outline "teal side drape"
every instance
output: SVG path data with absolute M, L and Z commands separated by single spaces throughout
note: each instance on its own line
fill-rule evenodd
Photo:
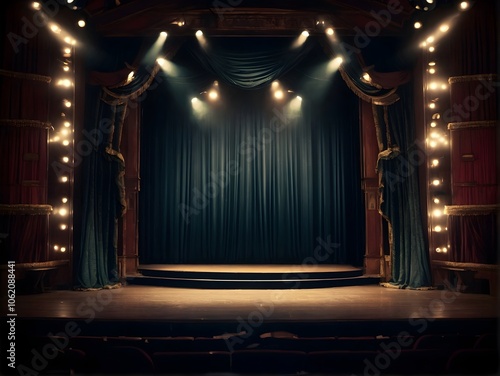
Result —
M 419 189 L 418 167 L 425 161 L 425 147 L 415 139 L 413 111 L 408 110 L 413 108 L 412 86 L 408 84 L 399 88 L 398 93 L 401 100 L 388 107 L 375 106 L 374 113 L 379 131 L 379 141 L 384 146 L 383 151 L 379 154 L 378 169 L 381 176 L 381 199 L 380 212 L 389 222 L 392 271 L 392 277 L 389 284 L 401 288 L 430 288 L 432 284 L 430 270 L 429 257 L 423 229 L 421 213 Z

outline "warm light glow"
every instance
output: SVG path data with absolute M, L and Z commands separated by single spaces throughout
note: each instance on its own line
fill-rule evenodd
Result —
M 447 89 L 447 85 L 443 83 L 441 86 L 442 91 L 443 90 L 446 90 Z
M 86 24 L 85 20 L 81 19 L 77 22 L 77 23 L 80 28 L 82 28 L 86 26 Z
M 209 97 L 209 99 L 213 100 L 217 100 L 218 98 L 218 94 L 216 90 L 211 90 L 208 95 Z
M 38 2 L 33 2 L 32 5 L 35 10 L 37 10 L 41 9 L 41 4 Z
M 443 251 L 442 248 L 438 247 L 437 249 L 436 247 L 436 252 L 439 253 L 441 253 Z
M 433 109 L 436 108 L 436 104 L 434 103 L 430 103 L 429 106 L 429 108 Z
M 439 209 L 435 209 L 433 212 L 433 216 L 436 217 L 441 217 L 442 215 L 442 211 Z
M 440 232 L 442 231 L 442 227 L 438 225 L 436 227 L 435 225 L 434 231 L 436 232 Z
M 429 85 L 429 88 L 432 90 L 436 90 L 438 86 L 439 85 L 435 82 L 431 82 Z
M 326 34 L 331 36 L 334 35 L 334 30 L 331 28 L 327 28 L 326 30 Z
M 417 21 L 417 22 L 414 23 L 414 27 L 415 29 L 419 29 L 423 26 L 422 23 Z
M 440 26 L 439 30 L 444 33 L 448 31 L 449 29 L 449 25 L 445 24 L 444 24 Z
M 62 124 L 66 127 L 70 127 L 70 125 L 71 125 L 69 121 L 66 121 Z
M 131 82 L 133 80 L 135 73 L 136 72 L 132 71 L 128 74 L 126 82 L 127 84 Z
M 309 32 L 306 30 L 304 30 L 301 34 L 302 36 L 307 38 L 309 36 Z
M 427 64 L 430 66 L 435 66 L 436 64 L 436 62 L 434 61 L 432 61 Z
M 296 96 L 296 98 L 295 99 L 301 102 L 303 100 L 301 96 Z
M 469 3 L 466 1 L 464 1 L 460 3 L 460 8 L 461 10 L 465 10 L 469 7 Z
M 67 182 L 68 181 L 68 177 L 67 176 L 63 176 L 61 179 L 62 182 Z
M 70 108 L 72 105 L 70 101 L 68 100 L 64 100 L 64 102 L 63 102 L 65 107 Z
M 64 43 L 65 42 L 69 44 L 72 42 L 72 38 L 68 36 L 67 35 L 64 39 Z
M 428 70 L 430 74 L 434 74 L 436 72 L 435 68 L 431 68 Z
M 428 50 L 430 51 L 428 52 L 434 52 L 435 51 L 435 47 L 431 46 L 431 48 L 430 46 Z
M 161 58 L 157 58 L 157 60 L 156 60 L 159 65 L 162 66 L 164 65 L 166 61 L 165 59 L 160 57 Z
M 67 48 L 69 47 L 66 48 L 63 50 L 65 54 L 70 54 L 71 52 L 71 48 Z
M 437 146 L 437 142 L 433 140 L 429 142 L 429 146 L 433 148 L 435 148 Z
M 436 198 L 433 199 L 433 201 L 435 204 L 439 204 L 440 203 L 440 199 L 436 197 Z
M 59 249 L 59 246 L 58 245 L 54 245 L 53 249 L 56 251 L 60 250 Z
M 274 92 L 274 96 L 275 98 L 280 100 L 281 99 L 284 97 L 284 94 L 282 90 L 277 90 Z
M 70 70 L 69 66 L 65 65 L 64 67 L 63 65 L 63 69 L 66 73 L 67 72 Z
M 433 167 L 437 167 L 439 164 L 439 160 L 437 159 L 433 159 L 431 163 Z
M 191 103 L 195 104 L 195 103 L 199 102 L 199 99 L 195 97 L 194 96 L 191 100 Z
M 69 157 L 66 156 L 62 158 L 62 159 L 64 163 L 68 163 L 69 161 Z
M 434 36 L 430 36 L 425 40 L 429 43 L 435 42 L 433 41 L 435 40 Z
M 271 86 L 272 88 L 272 89 L 276 90 L 279 86 L 279 82 L 277 81 L 273 81 Z
M 67 203 L 68 202 L 68 198 L 64 197 L 63 197 L 61 201 L 64 203 Z
M 67 146 L 71 143 L 70 142 L 69 140 L 65 140 L 61 143 L 65 146 Z
M 435 1 L 433 0 L 425 0 L 427 1 L 427 3 L 431 4 Z
M 66 136 L 70 133 L 68 129 L 64 128 L 59 132 L 64 136 Z
M 67 0 L 68 5 L 69 4 L 73 3 L 74 0 Z
M 431 121 L 430 126 L 434 128 L 435 126 L 436 128 L 437 124 L 436 122 L 432 122 Z
M 64 216 L 66 216 L 68 213 L 67 209 L 63 208 L 59 209 L 59 215 Z
M 364 80 L 368 82 L 371 82 L 371 78 L 369 74 L 370 73 L 365 72 L 362 77 L 363 77 Z
M 57 34 L 61 32 L 61 30 L 58 25 L 54 24 L 51 24 L 50 28 L 53 32 Z
M 68 79 L 60 79 L 59 81 L 58 79 L 57 86 L 63 86 L 68 88 L 69 87 L 72 85 L 72 81 Z
M 438 138 L 440 137 L 438 132 L 432 132 L 430 135 L 431 138 Z
M 441 180 L 435 179 L 432 181 L 432 185 L 437 186 L 439 186 L 441 182 L 439 181 Z
M 436 120 L 439 119 L 440 119 L 440 114 L 438 113 L 436 113 L 432 115 L 432 119 Z
M 168 35 L 168 33 L 164 31 L 162 31 L 161 33 L 160 31 L 160 36 L 164 38 L 166 38 Z
M 61 247 L 60 251 L 64 253 L 66 250 L 66 248 L 65 247 Z
M 203 36 L 203 32 L 200 30 L 198 30 L 195 35 L 197 36 L 195 37 L 199 37 Z
M 61 224 L 60 227 L 61 230 L 66 230 L 67 229 L 67 225 L 65 224 Z

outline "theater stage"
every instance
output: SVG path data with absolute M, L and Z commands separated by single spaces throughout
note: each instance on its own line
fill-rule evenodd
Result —
M 40 294 L 16 296 L 16 311 L 19 330 L 32 335 L 46 335 L 50 331 L 64 330 L 65 324 L 70 321 L 76 322 L 82 334 L 89 335 L 165 336 L 182 335 L 215 335 L 238 332 L 250 328 L 256 332 L 283 330 L 311 335 L 394 335 L 404 330 L 411 332 L 469 332 L 478 333 L 495 331 L 499 311 L 497 298 L 486 294 L 461 293 L 447 290 L 430 290 L 426 291 L 390 288 L 374 285 L 308 289 L 201 289 L 135 285 L 127 285 L 118 289 L 85 291 L 51 291 Z

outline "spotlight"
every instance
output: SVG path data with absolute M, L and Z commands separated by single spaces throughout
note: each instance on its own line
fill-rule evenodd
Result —
M 160 57 L 161 58 L 157 58 L 156 60 L 159 65 L 162 66 L 166 63 L 166 60 L 165 59 Z
M 67 47 L 68 48 L 66 48 L 62 51 L 64 51 L 64 54 L 70 54 L 71 53 L 71 49 Z
M 434 103 L 430 103 L 429 106 L 429 108 L 434 109 L 436 108 L 436 104 Z
M 279 85 L 279 82 L 277 81 L 273 81 L 271 86 L 272 86 L 273 89 L 277 89 Z
M 208 93 L 209 99 L 213 100 L 217 100 L 218 98 L 218 94 L 216 90 L 210 90 L 209 95 Z
M 302 36 L 307 38 L 309 36 L 309 32 L 306 30 L 304 30 L 301 34 Z
M 69 157 L 63 157 L 62 159 L 64 163 L 68 163 L 69 161 Z
M 41 8 L 41 4 L 38 2 L 34 2 L 33 1 L 32 6 L 35 10 L 40 10 Z
M 430 51 L 428 52 L 434 52 L 435 51 L 435 47 L 431 46 L 431 48 L 430 46 L 428 50 Z
M 164 38 L 166 38 L 168 36 L 167 32 L 163 31 L 161 33 L 160 31 L 160 36 Z
M 63 176 L 61 179 L 62 182 L 68 182 L 68 177 L 67 176 Z
M 435 66 L 436 64 L 436 62 L 432 61 L 427 64 L 430 66 Z
M 195 35 L 197 36 L 195 37 L 199 37 L 203 36 L 203 32 L 200 30 L 198 30 Z
M 77 22 L 77 25 L 81 28 L 85 27 L 86 25 L 86 24 L 85 20 L 81 19 Z
M 441 232 L 442 231 L 442 227 L 438 225 L 439 226 L 435 226 L 434 231 L 437 232 Z
M 65 146 L 67 146 L 71 143 L 67 140 L 65 140 L 61 143 Z
M 61 32 L 61 30 L 59 26 L 55 24 L 51 24 L 50 27 L 51 31 L 57 34 Z
M 435 39 L 434 36 L 430 35 L 432 36 L 430 36 L 425 40 L 430 43 L 434 42 Z
M 60 251 L 64 253 L 66 250 L 66 248 L 65 247 L 61 247 L 60 250 Z
M 446 24 L 444 24 L 440 26 L 439 30 L 444 33 L 448 31 L 449 30 L 449 26 Z
M 68 72 L 70 70 L 69 66 L 65 65 L 63 67 L 63 71 Z
M 434 0 L 426 0 L 427 3 L 432 4 L 434 3 Z
M 72 104 L 71 103 L 70 101 L 65 99 L 64 102 L 63 101 L 65 107 L 70 108 Z
M 303 100 L 301 96 L 296 96 L 296 99 L 300 102 Z
M 440 203 L 440 199 L 436 197 L 433 199 L 433 201 L 435 204 L 439 204 Z
M 436 179 L 435 178 L 432 182 L 432 185 L 437 186 L 441 185 L 440 184 L 440 180 Z
M 62 207 L 59 211 L 59 214 L 62 216 L 66 216 L 68 214 L 67 209 L 63 208 Z
M 56 251 L 60 250 L 59 249 L 59 246 L 58 245 L 54 245 L 53 249 Z
M 414 27 L 415 29 L 419 29 L 423 26 L 422 23 L 417 21 L 417 22 L 414 23 Z
M 68 198 L 64 197 L 63 197 L 61 201 L 64 203 L 67 203 L 68 202 Z
M 331 28 L 327 28 L 326 30 L 326 34 L 331 36 L 332 35 L 334 34 L 334 30 Z
M 431 68 L 427 71 L 431 74 L 434 74 L 436 72 L 435 68 Z
M 69 44 L 71 44 L 72 40 L 71 37 L 68 36 L 67 35 L 64 39 L 65 42 Z
M 281 100 L 284 96 L 284 94 L 282 90 L 276 90 L 274 93 L 274 97 L 279 100 Z
M 436 217 L 441 217 L 442 215 L 442 211 L 439 209 L 435 209 L 433 212 L 433 216 Z
M 66 127 L 70 127 L 71 123 L 70 125 L 70 122 L 66 121 L 62 124 Z
M 433 167 L 437 167 L 439 164 L 439 160 L 437 159 L 433 159 L 431 163 Z
M 470 4 L 466 1 L 462 1 L 464 2 L 461 2 L 459 7 L 460 7 L 461 10 L 465 10 L 468 9 L 469 5 Z
M 67 3 L 70 4 L 74 2 L 74 0 L 67 0 Z
M 433 122 L 430 123 L 430 126 L 434 128 L 435 127 L 437 126 L 437 123 L 433 121 Z
M 370 73 L 365 72 L 362 77 L 366 82 L 371 82 L 371 78 L 369 74 Z
M 61 224 L 60 227 L 61 230 L 66 230 L 67 229 L 67 225 L 65 224 Z
M 199 99 L 195 97 L 194 96 L 191 100 L 191 103 L 194 104 L 200 101 L 199 100 Z

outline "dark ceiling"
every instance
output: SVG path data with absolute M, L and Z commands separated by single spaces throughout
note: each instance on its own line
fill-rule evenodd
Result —
M 343 35 L 355 35 L 359 30 L 373 32 L 385 36 L 399 36 L 414 10 L 409 0 L 312 0 L 308 1 L 290 0 L 286 1 L 266 0 L 197 0 L 190 1 L 182 0 L 175 1 L 155 0 L 94 0 L 80 1 L 76 0 L 70 6 L 79 8 L 78 12 L 86 15 L 89 23 L 98 35 L 105 37 L 131 37 L 156 36 L 161 31 L 167 31 L 175 35 L 192 34 L 193 30 L 202 29 L 211 36 L 224 35 L 296 35 L 298 30 L 307 29 L 310 33 L 323 32 L 325 27 L 330 26 Z M 366 30 L 369 24 L 373 29 Z M 380 26 L 379 32 L 375 23 Z

